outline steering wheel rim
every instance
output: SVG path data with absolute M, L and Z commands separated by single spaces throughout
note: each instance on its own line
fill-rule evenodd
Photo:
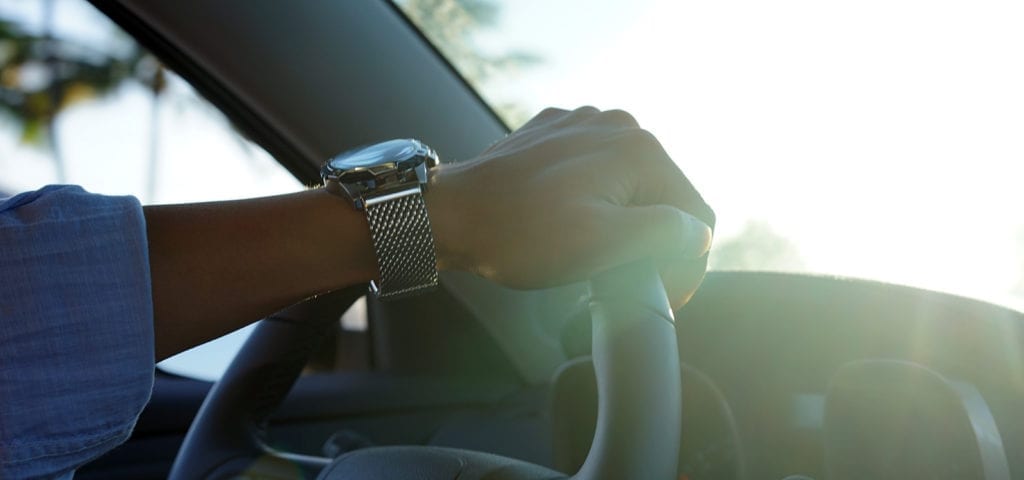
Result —
M 455 456 L 463 464 L 478 464 L 475 472 L 501 471 L 506 479 L 566 478 L 561 474 L 528 463 L 487 454 L 430 447 L 377 447 L 380 455 L 342 456 L 335 460 L 278 451 L 267 446 L 263 440 L 267 418 L 287 395 L 324 330 L 336 320 L 325 314 L 357 299 L 365 291 L 358 286 L 285 309 L 263 321 L 241 349 L 222 378 L 212 389 L 196 416 L 171 469 L 170 480 L 233 477 L 245 472 L 281 478 L 314 477 L 324 472 L 330 478 L 349 478 L 345 472 L 361 472 L 360 478 L 368 478 L 366 464 L 370 462 L 373 472 L 393 467 L 380 464 L 382 459 L 413 452 L 419 457 Z M 590 308 L 593 322 L 593 356 L 598 385 L 599 399 L 597 427 L 588 457 L 573 480 L 596 480 L 630 478 L 671 479 L 677 475 L 681 433 L 681 377 L 673 314 L 658 272 L 651 261 L 645 260 L 612 269 L 592 279 Z M 381 475 L 395 475 L 395 470 L 389 470 Z M 304 319 L 326 319 L 317 323 Z

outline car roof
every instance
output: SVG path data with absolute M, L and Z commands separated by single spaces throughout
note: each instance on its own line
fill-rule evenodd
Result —
M 254 140 L 303 180 L 314 179 L 321 161 L 350 147 L 397 137 L 417 137 L 444 154 L 445 159 L 467 159 L 508 130 L 479 97 L 389 1 L 348 2 L 202 1 L 151 2 L 136 0 L 93 0 L 94 4 L 167 63 L 219 107 Z

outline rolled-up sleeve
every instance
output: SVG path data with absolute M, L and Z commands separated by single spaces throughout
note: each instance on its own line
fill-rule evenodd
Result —
M 74 186 L 52 186 L 0 201 L 0 478 L 51 478 L 65 474 L 126 440 L 152 390 L 154 366 L 152 305 L 145 223 L 140 204 L 135 198 L 94 195 Z

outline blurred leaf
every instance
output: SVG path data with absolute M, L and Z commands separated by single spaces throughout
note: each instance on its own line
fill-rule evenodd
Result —
M 20 138 L 23 143 L 48 149 L 53 146 L 48 139 L 49 127 L 64 110 L 80 102 L 100 98 L 114 91 L 127 81 L 139 81 L 146 85 L 154 78 L 139 78 L 136 66 L 147 57 L 136 48 L 121 57 L 90 50 L 74 43 L 29 32 L 7 19 L 0 19 L 0 83 L 0 113 L 14 121 L 21 129 Z
M 37 145 L 44 144 L 46 136 L 45 134 L 46 130 L 45 123 L 35 119 L 25 121 L 22 125 L 21 138 L 22 143 Z
M 76 103 L 94 98 L 97 94 L 97 90 L 94 85 L 91 85 L 85 82 L 74 82 L 68 85 L 60 109 L 62 110 Z

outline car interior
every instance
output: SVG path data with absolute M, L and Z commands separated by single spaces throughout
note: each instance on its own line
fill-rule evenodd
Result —
M 671 313 L 649 264 L 611 271 L 591 282 L 535 291 L 511 290 L 466 273 L 442 272 L 442 289 L 396 302 L 377 302 L 362 285 L 314 298 L 260 322 L 222 378 L 215 383 L 158 370 L 152 397 L 128 442 L 76 471 L 75 479 L 297 478 L 522 479 L 560 478 L 799 479 L 1008 479 L 1024 477 L 1024 320 L 1016 310 L 955 295 L 873 281 L 804 274 L 751 271 L 711 271 L 691 302 Z M 179 74 L 303 184 L 317 185 L 321 161 L 351 147 L 396 138 L 418 138 L 439 151 L 444 163 L 470 159 L 510 130 L 396 5 L 383 1 L 334 2 L 89 0 L 102 12 Z M 356 304 L 365 304 L 366 330 L 345 329 L 339 320 Z

